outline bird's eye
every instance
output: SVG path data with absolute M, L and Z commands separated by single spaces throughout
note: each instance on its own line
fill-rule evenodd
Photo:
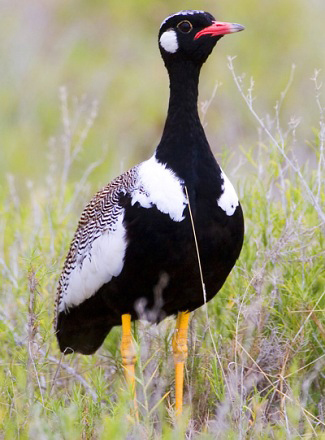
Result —
M 189 21 L 185 20 L 178 23 L 177 28 L 183 33 L 188 33 L 192 30 L 193 26 L 192 25 Z

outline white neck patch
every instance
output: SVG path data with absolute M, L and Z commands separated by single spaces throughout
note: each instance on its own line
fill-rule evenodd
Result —
M 178 49 L 178 44 L 176 32 L 174 30 L 170 29 L 171 30 L 168 30 L 162 34 L 159 41 L 162 48 L 166 51 L 170 53 L 175 53 Z

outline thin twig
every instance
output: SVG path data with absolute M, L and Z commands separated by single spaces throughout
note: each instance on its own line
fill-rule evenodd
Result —
M 277 393 L 278 393 L 286 398 L 291 402 L 297 404 L 301 410 L 302 410 L 314 433 L 315 435 L 316 433 L 307 416 L 307 415 L 311 417 L 316 421 L 325 427 L 325 423 L 323 422 L 318 418 L 300 405 L 300 403 L 298 402 L 293 398 L 282 392 L 277 388 L 276 389 Z M 264 373 L 264 372 L 257 363 L 250 355 L 244 347 L 240 344 L 242 349 L 255 365 L 263 376 L 264 376 L 271 386 L 274 387 L 274 384 L 269 380 L 268 375 Z
M 319 303 L 325 294 L 325 289 L 322 294 L 318 299 L 315 305 L 308 315 L 293 339 L 291 343 L 291 345 L 294 343 L 301 332 L 306 324 L 309 320 L 312 315 L 317 307 Z
M 185 189 L 186 197 L 188 202 L 189 212 L 191 223 L 193 234 L 196 250 L 200 275 L 202 290 L 204 302 L 204 306 L 209 333 L 212 343 L 215 352 L 217 357 L 218 363 L 221 369 L 227 388 L 229 394 L 230 396 L 230 391 L 226 375 L 224 371 L 222 363 L 212 334 L 207 307 L 206 306 L 206 292 L 201 262 L 199 249 L 197 237 L 195 227 L 194 221 L 191 209 L 189 197 L 187 188 L 185 185 Z
M 286 162 L 298 176 L 301 182 L 304 187 L 312 205 L 313 205 L 319 216 L 322 222 L 325 223 L 325 214 L 322 209 L 317 199 L 311 190 L 306 180 L 302 174 L 300 167 L 291 160 L 286 153 L 284 149 L 277 141 L 270 131 L 266 126 L 264 122 L 256 112 L 253 106 L 253 102 L 249 92 L 248 96 L 245 94 L 237 76 L 234 69 L 233 61 L 235 57 L 228 56 L 228 67 L 232 74 L 235 83 L 240 93 L 247 105 L 250 111 L 259 124 L 263 130 L 267 135 L 273 144 L 284 158 Z
M 54 386 L 58 376 L 60 368 L 64 369 L 66 371 L 79 382 L 82 384 L 85 389 L 92 397 L 94 401 L 98 401 L 98 396 L 97 394 L 83 377 L 78 373 L 77 373 L 75 369 L 69 365 L 62 362 L 63 354 L 61 355 L 60 359 L 58 359 L 53 356 L 49 355 L 42 349 L 39 350 L 44 357 L 58 366 L 52 381 L 52 384 L 50 392 L 50 394 Z
M 320 70 L 315 69 L 314 75 L 311 79 L 314 83 L 315 90 L 316 94 L 316 103 L 318 107 L 320 116 L 319 126 L 320 124 L 319 139 L 320 144 L 319 147 L 319 156 L 317 170 L 317 180 L 318 184 L 317 193 L 317 199 L 319 200 L 321 192 L 321 188 L 324 183 L 324 179 L 322 175 L 322 170 L 325 166 L 324 143 L 325 145 L 325 108 L 320 101 L 321 89 L 323 85 L 321 81 L 318 80 L 318 75 L 319 77 Z

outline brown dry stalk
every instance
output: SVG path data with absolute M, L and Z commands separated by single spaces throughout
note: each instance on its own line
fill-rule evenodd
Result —
M 36 371 L 34 359 L 36 354 L 35 345 L 35 339 L 37 332 L 37 322 L 36 318 L 35 309 L 36 302 L 35 298 L 37 291 L 38 282 L 35 273 L 34 269 L 32 267 L 29 269 L 28 276 L 29 300 L 28 307 L 28 328 L 27 345 L 28 343 L 27 352 L 27 379 L 26 388 L 27 394 L 31 403 L 34 396 L 34 376 L 33 372 Z
M 319 319 L 314 311 L 312 311 L 311 315 L 311 319 L 313 320 L 317 327 L 323 339 L 325 339 L 325 329 L 323 325 Z

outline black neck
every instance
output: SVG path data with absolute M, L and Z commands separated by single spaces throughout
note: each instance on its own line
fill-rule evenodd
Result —
M 168 70 L 170 81 L 170 95 L 168 113 L 161 140 L 157 148 L 156 157 L 160 162 L 165 163 L 177 173 L 182 179 L 187 180 L 193 178 L 193 175 L 197 156 L 200 155 L 200 159 L 207 155 L 211 160 L 212 154 L 199 118 L 197 106 L 198 96 L 198 88 L 200 67 L 189 61 L 185 63 L 183 59 L 182 62 L 176 62 L 169 66 Z

